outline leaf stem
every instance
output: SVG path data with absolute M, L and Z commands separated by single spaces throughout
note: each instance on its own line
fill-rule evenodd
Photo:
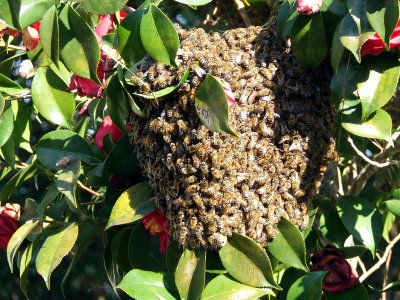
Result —
M 95 191 L 86 186 L 80 181 L 78 179 L 77 184 L 82 190 L 83 190 L 99 198 L 102 197 L 102 194 L 98 193 Z

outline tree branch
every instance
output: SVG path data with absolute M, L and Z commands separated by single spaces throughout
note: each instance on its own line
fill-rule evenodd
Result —
M 252 23 L 245 9 L 245 7 L 244 3 L 240 0 L 234 0 L 234 2 L 238 11 L 242 18 L 246 26 L 252 26 Z
M 102 197 L 102 194 L 98 193 L 95 191 L 86 186 L 80 181 L 78 179 L 77 184 L 82 190 L 84 190 L 89 193 L 95 196 L 96 197 Z

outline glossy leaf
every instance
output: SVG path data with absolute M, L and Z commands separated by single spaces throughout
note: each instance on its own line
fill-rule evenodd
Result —
M 142 182 L 131 187 L 121 194 L 121 195 L 117 200 L 113 208 L 109 219 L 105 229 L 107 229 L 113 226 L 131 223 L 142 218 L 143 217 L 154 210 L 155 210 L 155 205 L 151 199 L 152 195 L 152 192 L 148 182 Z
M 175 275 L 175 282 L 179 292 L 181 299 L 199 299 L 203 291 L 205 282 L 206 251 L 203 249 L 193 249 L 195 250 L 186 249 L 183 253 L 178 263 Z
M 152 3 L 144 14 L 141 20 L 140 27 L 140 34 L 143 45 L 146 50 L 155 60 L 165 64 L 176 66 L 176 55 L 180 45 L 178 35 L 175 28 L 172 23 L 162 11 L 153 4 Z
M 378 109 L 373 117 L 367 121 L 361 124 L 346 123 L 342 123 L 343 128 L 355 135 L 368 138 L 373 138 L 382 139 L 392 143 L 391 136 L 392 120 L 389 114 L 385 111 L 381 109 Z
M 1 93 L 0 94 L 0 117 L 3 112 L 5 107 L 5 100 Z
M 238 299 L 255 300 L 267 295 L 275 296 L 274 292 L 269 289 L 260 289 L 245 285 L 233 280 L 229 277 L 225 275 L 219 275 L 208 283 L 203 292 L 201 299 L 204 300 L 210 300 L 233 299 Z
M 16 94 L 23 93 L 24 91 L 24 89 L 17 83 L 11 79 L 2 74 L 0 74 L 0 92 L 3 92 L 10 95 L 14 95 Z
M 0 148 L 0 152 L 1 156 L 8 165 L 9 166 L 12 168 L 16 167 L 15 166 L 15 146 L 12 138 L 9 138 L 5 144 Z
M 60 42 L 60 55 L 64 64 L 68 70 L 82 77 L 89 78 L 101 84 L 96 73 L 98 64 L 100 60 L 100 49 L 95 35 L 93 31 L 81 16 L 77 13 L 75 9 L 69 5 L 66 5 L 61 12 L 59 16 Z
M 38 252 L 36 259 L 36 267 L 37 271 L 43 278 L 45 282 L 48 289 L 50 290 L 50 278 L 51 274 L 54 270 L 61 262 L 64 257 L 70 252 L 76 241 L 78 236 L 78 226 L 75 222 L 70 224 L 67 224 L 48 236 Z
M 364 246 L 360 245 L 354 245 L 356 246 L 351 246 L 342 248 L 341 251 L 342 249 L 345 253 L 346 260 L 347 259 L 356 257 L 361 256 L 369 249 Z
M 392 60 L 391 57 L 386 57 L 386 62 L 379 61 L 375 66 L 374 64 L 369 72 L 368 80 L 361 82 L 357 85 L 358 94 L 361 100 L 362 110 L 362 120 L 365 120 L 369 115 L 389 102 L 395 92 L 399 78 L 400 72 L 400 65 L 397 58 Z
M 373 0 L 365 0 L 366 6 L 366 12 L 368 20 L 375 32 L 377 32 L 384 42 L 388 50 L 389 48 L 389 41 L 392 33 L 395 28 L 397 23 L 399 19 L 399 4 L 397 0 L 379 0 L 381 1 Z
M 244 284 L 255 287 L 268 287 L 279 288 L 273 277 L 273 273 L 270 261 L 267 254 L 261 247 L 261 246 L 249 238 L 241 235 L 237 233 L 233 233 L 231 237 L 228 238 L 227 244 L 220 249 L 219 254 L 222 264 L 231 276 L 235 279 Z
M 7 140 L 8 141 L 12 134 L 14 127 L 13 113 L 11 108 L 8 108 L 0 117 L 0 147 L 1 147 L 6 144 Z
M 121 282 L 116 287 L 122 290 L 131 297 L 138 300 L 147 300 L 156 297 L 159 299 L 172 300 L 176 299 L 170 291 L 170 287 L 167 288 L 164 284 L 166 275 L 162 273 L 157 273 L 149 271 L 145 271 L 137 269 L 134 269 L 125 275 Z
M 21 31 L 21 27 L 19 23 L 19 13 L 21 4 L 21 0 L 3 0 L 1 1 L 0 10 L 0 19 L 4 20 L 5 23 L 9 26 L 13 28 L 20 29 Z
M 335 72 L 339 71 L 338 70 L 339 64 L 343 55 L 344 51 L 344 47 L 340 40 L 340 28 L 341 24 L 339 23 L 334 33 L 332 41 L 331 60 L 331 64 Z
M 117 31 L 118 39 L 118 49 L 122 57 L 128 65 L 133 65 L 143 59 L 146 54 L 146 51 L 143 46 L 140 36 L 140 25 L 141 21 L 144 11 L 143 9 L 138 9 L 127 16 L 118 27 Z
M 341 292 L 330 293 L 326 292 L 324 294 L 326 299 L 329 300 L 355 300 L 353 299 L 362 300 L 366 300 L 370 299 L 370 298 L 366 289 L 363 284 L 359 284 L 359 285 L 352 287 Z
M 34 147 L 34 149 L 38 156 L 39 161 L 47 168 L 51 169 L 55 169 L 58 161 L 63 158 L 68 157 L 72 160 L 81 160 L 85 162 L 91 162 L 93 158 L 93 153 L 91 148 L 85 140 L 77 134 L 71 131 L 65 130 L 58 130 L 56 131 L 52 131 L 44 135 Z
M 320 300 L 322 293 L 322 281 L 326 273 L 327 272 L 312 272 L 308 274 L 303 276 L 294 282 L 294 283 L 290 288 L 286 299 L 289 300 L 299 299 L 316 300 Z
M 22 291 L 27 299 L 29 299 L 27 291 L 27 284 L 29 271 L 29 267 L 31 264 L 33 255 L 36 249 L 36 243 L 32 241 L 26 248 L 23 252 L 21 256 L 20 267 L 19 265 L 20 277 L 20 286 Z
M 277 22 L 278 29 L 281 35 L 287 38 L 290 34 L 294 23 L 299 15 L 298 11 L 297 13 L 296 5 L 290 4 L 289 1 L 285 1 L 281 6 L 279 9 L 278 13 Z
M 74 207 L 75 209 L 78 208 L 78 204 L 76 200 L 75 194 L 76 190 L 76 185 L 80 174 L 80 170 L 81 164 L 79 160 L 77 160 L 70 163 L 59 175 L 56 181 L 56 185 L 58 190 L 63 194 L 64 194 L 67 200 L 69 205 Z
M 82 3 L 83 8 L 90 13 L 98 15 L 111 14 L 116 12 L 119 11 L 128 0 L 103 0 L 99 2 L 100 1 L 94 0 L 77 0 L 73 2 L 77 2 Z
M 381 238 L 383 228 L 381 216 L 371 203 L 362 198 L 353 196 L 342 196 L 337 204 L 337 209 L 344 226 L 353 236 L 357 240 L 365 245 L 371 252 L 374 255 L 378 244 Z
M 284 218 L 282 218 L 277 228 L 278 230 L 277 235 L 273 241 L 268 245 L 268 251 L 275 257 L 280 261 L 285 264 L 308 272 L 307 263 L 306 265 L 305 256 L 306 254 L 304 241 L 301 233 L 298 228 L 289 221 Z
M 384 202 L 391 213 L 392 213 L 398 217 L 400 217 L 400 200 L 398 199 L 394 199 L 396 200 L 388 200 Z
M 14 118 L 14 127 L 13 131 L 12 136 L 13 141 L 16 147 L 19 147 L 26 150 L 27 152 L 31 153 L 33 152 L 31 147 L 30 138 L 30 121 L 31 113 L 29 109 L 26 104 L 21 101 L 11 101 L 11 107 L 13 112 Z
M 303 66 L 310 69 L 315 68 L 319 65 L 326 56 L 328 51 L 322 15 L 318 13 L 311 16 L 306 16 L 302 15 L 298 16 L 295 22 L 294 22 L 291 34 L 291 38 L 293 47 L 293 51 L 298 62 Z
M 198 88 L 196 93 L 195 104 L 197 114 L 204 125 L 209 129 L 216 132 L 223 132 L 238 137 L 238 133 L 229 127 L 229 112 L 227 96 L 221 83 L 218 79 L 208 73 L 205 78 Z
M 41 115 L 51 122 L 58 125 L 63 125 L 67 127 L 70 127 L 71 120 L 75 110 L 75 102 L 74 95 L 67 91 L 67 87 L 63 81 L 49 68 L 39 68 L 36 73 L 32 83 L 32 98 L 35 105 Z
M 59 54 L 59 23 L 57 10 L 55 6 L 52 6 L 45 14 L 41 22 L 40 29 L 40 42 L 42 46 L 44 51 L 51 59 L 58 66 Z
M 24 240 L 39 223 L 39 220 L 28 220 L 27 222 L 18 228 L 9 241 L 7 247 L 7 259 L 11 272 L 13 272 L 13 261 L 16 254 L 19 248 Z
M 43 16 L 50 7 L 56 4 L 56 0 L 21 0 L 21 6 L 19 12 L 19 22 L 22 28 L 25 28 L 30 25 L 42 19 Z
M 169 243 L 166 254 L 166 263 L 168 270 L 171 274 L 174 274 L 175 272 L 180 258 L 183 253 L 183 251 L 180 247 L 178 242 L 174 240 L 173 240 L 172 236 L 170 236 Z M 209 260 L 208 261 L 209 256 L 207 252 L 207 254 L 207 263 Z

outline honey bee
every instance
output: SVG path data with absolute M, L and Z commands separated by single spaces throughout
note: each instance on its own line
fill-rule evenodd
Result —
M 196 154 L 193 154 L 192 157 L 192 163 L 194 168 L 197 169 L 200 167 L 201 163 L 200 159 L 199 158 Z
M 172 158 L 172 154 L 170 153 L 168 153 L 167 156 L 166 161 L 166 165 L 169 171 L 170 170 L 175 170 L 175 165 Z
M 185 178 L 185 182 L 188 184 L 192 184 L 193 183 L 197 180 L 196 176 L 193 175 Z
M 191 230 L 195 230 L 196 226 L 197 228 L 198 221 L 197 217 L 193 216 L 191 218 L 190 216 L 189 223 L 189 227 Z
M 147 78 L 148 76 L 148 78 L 151 82 L 154 81 L 155 77 L 155 75 L 156 71 L 154 66 L 151 66 L 148 71 Z
M 182 53 L 182 60 L 185 64 L 188 60 L 189 58 L 189 53 L 185 51 Z
M 178 230 L 179 234 L 178 241 L 180 245 L 183 245 L 181 246 L 186 247 L 187 243 L 187 234 L 188 236 L 187 228 L 185 227 L 181 227 L 179 231 Z
M 260 129 L 261 134 L 265 137 L 273 137 L 274 135 L 274 130 L 268 126 L 263 122 L 262 121 L 258 124 Z
M 158 75 L 162 75 L 164 71 L 164 67 L 166 67 L 161 63 L 157 63 L 156 66 L 156 70 L 158 74 Z
M 181 136 L 183 133 L 188 131 L 187 122 L 182 120 L 177 120 L 177 123 L 180 133 Z
M 212 168 L 211 171 L 212 176 L 216 179 L 221 179 L 223 177 L 224 173 L 224 171 L 222 170 L 220 170 Z
M 208 238 L 208 240 L 212 248 L 217 249 L 223 247 L 227 242 L 227 237 L 223 235 L 220 233 L 217 232 Z
M 192 198 L 197 207 L 202 210 L 205 210 L 205 207 L 202 200 L 201 196 L 199 194 L 195 193 L 196 194 L 193 194 Z

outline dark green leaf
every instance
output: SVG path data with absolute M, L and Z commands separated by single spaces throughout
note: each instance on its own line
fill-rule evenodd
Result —
M 203 291 L 205 282 L 205 273 L 206 253 L 204 249 L 196 249 L 192 250 L 186 249 L 183 253 L 178 263 L 175 275 L 175 282 L 179 292 L 181 299 L 199 299 Z
M 233 233 L 231 237 L 228 238 L 227 244 L 220 249 L 219 254 L 223 265 L 230 275 L 241 283 L 255 287 L 271 287 L 279 289 L 279 287 L 273 277 L 273 273 L 270 261 L 267 254 L 261 247 L 261 246 L 249 238 L 241 235 L 237 233 Z
M 146 55 L 146 51 L 143 46 L 140 36 L 140 24 L 144 11 L 143 9 L 139 9 L 129 14 L 122 22 L 118 27 L 117 33 L 118 37 L 118 49 L 122 57 L 128 65 L 133 65 L 140 61 Z
M 138 300 L 143 300 L 154 299 L 155 296 L 159 299 L 172 300 L 176 300 L 172 293 L 169 291 L 170 287 L 165 287 L 165 275 L 162 273 L 157 273 L 149 271 L 145 271 L 137 269 L 134 269 L 124 276 L 124 277 L 117 287 L 122 290 L 126 293 L 131 297 Z
M 197 114 L 204 125 L 209 129 L 216 132 L 223 132 L 238 137 L 238 135 L 229 125 L 229 112 L 227 96 L 221 83 L 218 79 L 208 73 L 205 78 L 198 88 L 196 93 L 195 104 Z
M 0 74 L 0 91 L 10 95 L 13 95 L 18 94 L 24 92 L 24 89 L 18 84 L 9 78 L 2 74 Z
M 33 255 L 36 250 L 36 244 L 37 243 L 33 242 L 28 245 L 24 251 L 21 256 L 20 267 L 19 266 L 20 274 L 20 286 L 22 291 L 27 299 L 29 299 L 27 291 L 27 285 L 30 263 L 31 265 Z
M 390 283 L 386 286 L 383 288 L 382 292 L 383 292 L 400 291 L 400 280 L 395 280 L 397 281 L 394 281 Z
M 340 40 L 340 31 L 341 23 L 339 23 L 334 33 L 332 41 L 331 60 L 331 64 L 336 73 L 338 70 L 339 64 L 343 55 L 344 51 L 344 47 Z
M 237 282 L 231 279 L 225 275 L 219 275 L 208 283 L 203 292 L 201 299 L 204 300 L 210 300 L 233 299 L 238 299 L 255 300 L 261 298 L 262 296 L 269 295 L 275 296 L 274 292 L 269 289 L 260 289 L 248 286 Z
M 11 107 L 13 111 L 14 119 L 14 127 L 13 131 L 12 136 L 13 141 L 16 147 L 19 147 L 31 153 L 33 152 L 31 147 L 30 140 L 30 118 L 31 114 L 29 109 L 26 104 L 21 101 L 11 101 Z
M 308 270 L 307 265 L 305 259 L 305 246 L 303 238 L 298 228 L 290 222 L 283 217 L 277 227 L 278 231 L 277 235 L 273 241 L 268 245 L 268 251 L 281 262 L 287 265 L 303 270 L 307 272 Z
M 6 144 L 7 140 L 8 141 L 12 134 L 14 126 L 13 113 L 11 108 L 8 108 L 0 117 L 0 147 L 1 147 Z
M 52 6 L 56 4 L 56 0 L 21 0 L 21 5 L 19 13 L 19 22 L 22 28 L 25 28 L 30 25 L 42 19 L 43 16 L 48 9 Z
M 106 91 L 106 97 L 107 105 L 109 109 L 109 114 L 114 124 L 122 130 L 125 131 L 126 129 L 126 124 L 129 118 L 131 110 L 129 104 L 129 100 L 116 74 L 113 74 L 110 79 Z
M 112 239 L 111 244 L 111 250 L 112 260 L 114 265 L 125 273 L 129 272 L 133 266 L 130 264 L 129 253 L 129 247 L 127 247 L 127 243 L 129 240 L 131 233 L 131 228 L 128 227 L 121 230 L 116 231 L 116 232 Z
M 364 123 L 360 124 L 346 123 L 342 123 L 343 128 L 355 135 L 363 137 L 372 138 L 382 139 L 387 141 L 388 143 L 392 143 L 391 136 L 392 120 L 389 114 L 385 111 L 381 109 L 378 109 L 373 117 Z
M 21 0 L 2 0 L 0 3 L 0 19 L 1 19 L 9 26 L 20 30 L 22 29 L 19 23 L 19 11 L 20 13 Z
M 103 0 L 99 2 L 100 1 L 94 0 L 77 0 L 73 2 L 77 2 L 82 3 L 83 8 L 89 12 L 90 13 L 98 15 L 111 14 L 116 12 L 120 10 L 127 1 L 128 0 Z
M 183 250 L 179 247 L 179 243 L 177 242 L 170 236 L 169 243 L 169 245 L 167 249 L 166 258 L 166 263 L 168 270 L 171 274 L 174 274 L 176 270 L 179 260 L 183 252 Z M 207 256 L 207 262 L 209 261 L 208 258 L 210 256 Z
M 297 13 L 296 5 L 290 4 L 289 1 L 285 1 L 281 6 L 278 12 L 277 24 L 280 34 L 284 37 L 288 37 L 290 34 L 294 23 L 299 15 L 298 11 Z
M 349 196 L 344 196 L 337 202 L 337 209 L 340 217 L 345 227 L 353 236 L 357 240 L 365 245 L 371 252 L 374 255 L 378 244 L 382 236 L 382 232 L 383 228 L 381 216 L 371 203 L 361 197 Z
M 400 217 L 400 200 L 396 199 L 394 200 L 388 200 L 384 202 L 391 213 L 392 213 L 398 217 Z
M 37 71 L 32 83 L 32 98 L 34 103 L 40 114 L 42 114 L 46 119 L 55 124 L 70 127 L 71 120 L 75 110 L 75 102 L 74 95 L 67 91 L 67 87 L 63 81 L 49 68 L 39 68 Z
M 345 241 L 348 237 L 350 235 L 342 223 L 336 209 L 330 209 L 325 211 L 320 218 L 320 226 L 322 234 L 331 241 L 335 243 L 341 247 L 344 246 Z
M 345 247 L 341 249 L 345 252 L 345 255 L 346 259 L 361 256 L 369 249 L 364 246 L 360 245 L 356 245 L 356 246 Z
M 77 134 L 71 131 L 65 130 L 56 130 L 48 133 L 44 135 L 34 147 L 34 149 L 37 153 L 39 161 L 46 167 L 50 169 L 55 169 L 58 161 L 63 158 L 67 157 L 71 160 L 81 160 L 85 162 L 91 162 L 94 156 L 91 148 L 85 140 Z
M 0 94 L 0 115 L 2 114 L 5 106 L 5 100 L 1 93 Z
M 12 273 L 13 271 L 13 261 L 16 254 L 19 248 L 24 240 L 39 223 L 39 220 L 29 220 L 24 224 L 17 229 L 9 241 L 7 247 L 7 260 Z
M 322 282 L 324 275 L 325 277 L 326 272 L 312 272 L 298 279 L 290 288 L 287 296 L 287 300 L 303 299 L 310 300 L 320 300 L 322 293 Z
M 113 208 L 109 219 L 105 229 L 107 229 L 113 226 L 131 223 L 142 218 L 142 217 L 155 210 L 155 205 L 151 199 L 152 195 L 152 192 L 148 182 L 142 182 L 131 187 L 121 194 L 121 195 L 116 202 Z
M 151 4 L 147 11 L 144 14 L 141 20 L 140 27 L 140 34 L 143 45 L 147 52 L 156 60 L 165 64 L 176 66 L 176 55 L 180 45 L 178 35 L 172 23 L 162 11 L 153 4 Z
M 302 15 L 298 16 L 295 22 L 294 22 L 291 34 L 291 38 L 293 47 L 293 51 L 298 62 L 304 67 L 312 69 L 317 67 L 327 55 L 327 45 L 323 20 L 321 14 L 318 13 L 311 16 L 306 16 Z
M 64 169 L 62 171 L 58 176 L 56 183 L 57 188 L 61 193 L 65 195 L 69 205 L 76 209 L 78 208 L 78 205 L 75 194 L 76 192 L 76 186 L 80 173 L 81 162 L 78 160 L 72 162 Z
M 0 152 L 1 156 L 10 167 L 13 168 L 15 167 L 15 146 L 12 138 L 9 138 L 5 144 L 0 148 Z
M 45 217 L 45 211 L 48 207 L 56 198 L 59 194 L 61 192 L 59 192 L 55 182 L 53 182 L 48 188 L 45 192 L 40 202 L 37 207 L 37 211 L 38 215 L 41 220 Z
M 41 22 L 40 29 L 40 42 L 44 51 L 51 59 L 58 66 L 59 54 L 59 26 L 58 15 L 56 7 L 52 6 L 45 14 Z
M 327 300 L 355 300 L 353 299 L 362 300 L 366 300 L 370 299 L 368 293 L 363 284 L 359 284 L 359 285 L 352 287 L 341 292 L 330 293 L 326 292 L 324 294 Z
M 99 45 L 93 30 L 89 27 L 85 21 L 70 5 L 66 5 L 59 15 L 60 45 L 60 55 L 67 69 L 80 76 L 94 80 L 99 84 L 101 84 L 96 73 L 98 64 L 100 60 L 100 52 Z

